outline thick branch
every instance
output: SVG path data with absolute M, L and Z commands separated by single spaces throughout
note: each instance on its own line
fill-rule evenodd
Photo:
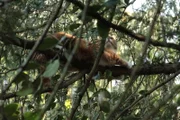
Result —
M 32 49 L 36 41 L 25 40 L 14 36 L 14 37 L 10 35 L 6 34 L 0 32 L 0 41 L 4 42 L 3 43 L 8 45 L 9 44 L 15 45 L 26 49 Z
M 145 75 L 160 74 L 164 73 L 166 74 L 170 74 L 176 72 L 179 68 L 180 70 L 180 63 L 175 63 L 177 64 L 168 64 L 152 65 L 146 65 L 140 66 L 140 68 L 137 73 L 137 75 Z M 130 70 L 124 68 L 119 66 L 114 66 L 112 67 L 99 67 L 98 70 L 103 72 L 108 69 L 108 70 L 112 71 L 114 77 L 115 76 L 126 75 L 130 75 L 132 69 Z M 85 61 L 79 61 L 75 59 L 72 61 L 72 65 L 77 68 L 81 70 L 84 69 L 91 68 L 92 66 L 92 64 L 89 64 Z M 19 46 L 25 46 L 25 48 L 29 49 L 34 45 L 34 41 L 25 41 L 21 39 L 18 39 L 22 42 L 17 42 L 11 38 L 9 36 L 9 40 L 12 40 L 10 44 L 13 44 Z M 57 54 L 50 50 L 43 52 L 47 57 L 48 59 L 52 59 L 54 55 L 56 55 Z M 62 57 L 61 60 L 65 61 L 65 58 Z
M 174 73 L 178 70 L 180 69 L 180 62 L 176 63 L 173 64 L 171 63 L 163 64 L 154 65 L 152 64 L 148 64 L 140 66 L 136 74 L 137 75 L 146 75 L 163 74 L 169 74 Z M 107 70 L 111 71 L 113 76 L 116 77 L 120 76 L 121 75 L 131 75 L 131 73 L 135 67 L 135 66 L 130 69 L 129 69 L 119 66 L 105 67 L 99 66 L 97 70 L 98 71 L 102 72 L 102 73 L 106 71 Z M 73 60 L 72 62 L 72 66 L 73 66 L 81 70 L 82 69 L 92 68 L 90 67 L 93 65 L 86 63 L 86 61 L 79 61 Z
M 169 74 L 177 72 L 179 69 L 180 71 L 180 63 L 175 63 L 177 64 L 171 64 L 155 65 L 149 65 L 141 66 L 139 70 L 137 71 L 137 75 L 144 75 L 161 74 Z M 112 71 L 113 76 L 116 77 L 120 76 L 121 75 L 130 75 L 132 70 L 133 70 L 133 68 L 129 70 L 125 68 L 119 66 L 115 66 L 113 67 L 99 67 L 98 70 L 102 72 L 106 72 L 104 71 L 108 70 Z M 64 81 L 59 87 L 59 89 L 65 88 L 72 84 L 77 80 L 82 77 L 85 73 L 89 73 L 88 72 L 87 70 L 84 70 L 78 74 L 70 80 Z M 1 95 L 0 94 L 0 99 L 8 99 L 14 97 L 18 96 L 17 95 L 16 93 L 9 93 L 11 94 Z M 43 93 L 48 92 L 53 90 L 50 88 L 48 89 L 46 89 L 41 92 Z M 83 67 L 81 67 L 79 68 L 83 69 Z
M 175 63 L 177 64 L 169 64 L 151 65 L 145 65 L 141 66 L 137 73 L 137 75 L 145 75 L 160 74 L 164 73 L 166 74 L 170 74 L 176 72 L 179 68 L 180 70 L 180 63 Z M 112 72 L 114 77 L 121 75 L 130 75 L 132 69 L 130 70 L 128 70 L 122 67 L 118 66 L 114 66 L 112 67 L 99 67 L 98 70 L 102 71 L 102 72 L 108 69 Z M 13 40 L 10 36 L 8 40 L 9 42 L 10 40 L 9 44 L 13 44 L 18 46 L 23 47 L 27 49 L 31 49 L 33 46 L 35 41 L 29 41 L 17 38 L 20 42 L 16 42 L 18 41 L 14 39 Z M 81 70 L 84 69 L 91 68 L 92 66 L 92 64 L 88 64 L 87 61 L 79 61 L 75 59 L 73 59 L 72 64 L 75 67 Z M 46 55 L 48 59 L 52 59 L 56 53 L 50 50 L 48 50 L 44 52 L 41 52 Z M 65 58 L 61 57 L 60 59 L 63 61 L 65 61 Z M 7 38 L 6 41 L 7 43 Z
M 144 65 L 140 66 L 136 74 L 137 75 L 147 75 L 162 74 L 169 74 L 174 73 L 180 69 L 180 63 L 176 63 L 174 64 L 169 64 L 153 65 Z M 112 75 L 115 77 L 122 75 L 131 75 L 132 70 L 133 72 L 134 66 L 133 68 L 129 70 L 125 68 L 119 66 L 115 66 L 110 68 L 99 67 L 99 71 L 103 72 L 104 71 L 108 69 L 108 70 L 112 71 Z

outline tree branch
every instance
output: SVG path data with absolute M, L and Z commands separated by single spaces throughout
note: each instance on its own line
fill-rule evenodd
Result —
M 154 87 L 150 90 L 146 92 L 143 96 L 141 96 L 137 99 L 131 104 L 129 106 L 125 107 L 126 108 L 122 110 L 124 111 L 120 112 L 120 114 L 115 118 L 117 119 L 129 109 L 131 108 L 144 98 L 151 94 L 152 93 L 156 90 L 158 89 L 172 80 L 177 76 L 180 74 L 180 70 L 178 71 L 172 75 L 163 82 Z M 170 94 L 173 95 L 174 95 L 175 92 L 170 92 L 174 94 Z M 178 88 L 177 86 L 175 89 Z M 164 102 L 167 103 L 167 102 L 168 101 Z
M 89 8 L 87 14 L 92 17 L 96 19 L 106 26 L 117 30 L 118 31 L 127 35 L 139 41 L 144 42 L 145 42 L 146 37 L 143 35 L 135 33 L 132 31 L 120 25 L 119 26 L 108 21 L 102 17 L 98 13 L 93 11 L 90 9 Z M 154 46 L 158 46 L 170 48 L 175 49 L 180 51 L 180 46 L 176 44 L 172 43 L 168 43 L 160 42 L 156 40 L 150 39 L 149 43 L 153 45 Z M 84 5 L 79 1 L 75 0 L 66 0 L 72 3 L 77 6 L 82 10 L 84 9 Z
M 33 47 L 29 54 L 28 53 L 27 59 L 23 62 L 21 66 L 17 71 L 17 73 L 14 77 L 12 81 L 8 84 L 6 88 L 2 93 L 5 93 L 11 86 L 14 81 L 18 78 L 20 74 L 24 69 L 25 68 L 32 57 L 34 53 L 39 46 L 42 42 L 46 35 L 46 34 L 51 26 L 53 22 L 56 18 L 62 5 L 61 2 L 60 2 L 57 7 L 55 12 L 53 13 L 48 22 L 45 28 L 44 29 L 44 30 L 41 36 L 38 41 L 37 40 Z
M 7 34 L 0 32 L 0 42 L 1 40 L 4 44 L 11 45 L 15 45 L 22 48 L 28 49 L 32 49 L 35 44 L 36 41 L 33 41 L 27 40 L 17 37 Z
M 63 82 L 59 87 L 59 89 L 66 88 L 70 85 L 71 85 L 78 80 L 84 76 L 84 74 L 85 74 L 89 71 L 87 69 L 85 70 L 83 70 L 78 73 L 74 76 L 68 79 L 69 80 L 64 80 Z M 0 100 L 5 100 L 10 98 L 17 97 L 17 92 L 13 92 L 15 93 L 0 94 Z M 41 94 L 45 93 L 50 92 L 54 89 L 52 88 L 48 88 L 43 90 L 39 93 Z
M 94 18 L 99 20 L 100 22 L 108 27 L 118 30 L 118 31 L 123 33 L 141 42 L 145 42 L 145 36 L 141 35 L 142 34 L 137 34 L 132 31 L 127 29 L 127 28 L 124 27 L 119 25 L 119 26 L 108 21 L 102 17 L 97 13 L 93 12 L 95 11 L 88 10 L 87 14 L 93 17 Z M 16 45 L 20 47 L 23 47 L 27 49 L 31 49 L 34 44 L 34 41 L 22 40 L 24 39 L 18 38 L 13 38 L 12 36 L 8 35 L 4 35 L 4 33 L 0 33 L 0 41 L 2 41 L 2 42 L 11 44 Z M 165 47 L 175 49 L 180 51 L 180 46 L 176 44 L 172 43 L 159 42 L 159 41 L 151 39 L 149 42 L 151 45 L 156 46 Z M 68 1 L 79 7 L 81 10 L 85 7 L 84 6 L 81 2 L 73 0 L 66 0 Z
M 147 75 L 162 74 L 169 74 L 174 73 L 178 70 L 180 69 L 180 63 L 176 63 L 172 64 L 170 63 L 166 63 L 168 64 L 152 65 L 154 64 L 149 65 L 145 65 L 139 66 L 139 68 L 136 73 L 136 75 Z M 102 72 L 106 71 L 104 70 L 109 70 L 111 71 L 113 76 L 116 77 L 122 75 L 131 75 L 132 70 L 133 72 L 134 66 L 131 70 L 130 68 L 129 70 L 120 66 L 112 66 L 114 67 L 107 68 L 103 67 L 99 67 L 99 69 L 98 70 Z
M 151 64 L 147 64 L 140 66 L 139 70 L 137 71 L 137 75 L 145 75 L 162 74 L 170 74 L 176 72 L 179 68 L 180 70 L 180 63 L 173 63 L 175 64 L 169 63 L 165 63 L 167 64 L 161 64 L 157 65 Z M 103 72 L 108 69 L 108 70 L 112 71 L 113 76 L 116 77 L 122 75 L 130 75 L 133 68 L 129 70 L 120 66 L 104 67 L 100 67 L 99 65 L 98 70 L 102 72 Z M 19 42 L 18 42 L 14 39 L 8 36 L 5 36 L 9 38 L 8 41 L 11 41 L 7 43 L 11 44 L 16 45 L 20 47 L 23 47 L 27 49 L 31 49 L 35 43 L 35 41 L 29 41 L 18 38 L 17 39 L 21 41 Z M 86 62 L 88 61 L 79 61 L 75 59 L 73 59 L 73 61 L 71 63 L 72 65 L 80 70 L 81 70 L 93 67 L 91 66 L 93 65 Z M 48 51 L 41 52 L 46 55 L 48 59 L 52 59 L 56 53 L 50 50 L 46 50 Z M 65 58 L 63 57 L 59 58 L 63 61 L 65 61 Z M 7 39 L 6 40 L 7 42 Z

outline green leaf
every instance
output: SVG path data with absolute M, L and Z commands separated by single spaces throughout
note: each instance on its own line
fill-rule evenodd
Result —
M 21 73 L 20 74 L 15 80 L 16 85 L 17 84 L 21 82 L 21 81 L 25 81 L 29 79 L 29 75 L 23 72 Z
M 45 72 L 43 73 L 43 77 L 53 77 L 51 76 L 55 75 L 55 73 L 56 73 L 58 69 L 60 64 L 59 60 L 54 60 L 56 61 L 51 62 L 46 68 Z
M 12 114 L 14 115 L 6 116 L 7 118 L 7 120 L 19 120 L 19 115 L 17 114 Z
M 52 102 L 47 110 L 51 110 L 55 108 L 56 105 L 57 104 L 53 102 L 53 104 Z
M 27 112 L 25 113 L 24 114 L 24 120 L 35 120 L 39 115 L 39 113 L 37 112 Z
M 99 120 L 105 120 L 105 116 L 104 116 L 103 112 L 100 112 L 99 117 L 98 116 Z
M 141 90 L 140 89 L 139 94 L 144 95 L 149 91 L 145 90 Z
M 38 48 L 38 50 L 46 50 L 51 48 L 55 46 L 58 42 L 58 40 L 52 37 L 46 37 L 43 41 Z
M 92 21 L 93 18 L 92 17 L 87 15 L 85 18 L 84 22 L 87 24 L 87 23 Z M 79 13 L 78 17 L 81 21 L 83 13 L 83 12 L 82 12 L 80 13 Z
M 98 120 L 99 116 L 99 112 L 97 112 L 93 115 L 92 120 Z
M 86 116 L 84 116 L 80 119 L 83 120 L 87 120 L 89 118 Z
M 104 39 L 108 37 L 108 35 L 110 28 L 108 27 L 106 26 L 108 25 L 102 24 L 99 20 L 97 24 L 98 30 L 99 35 L 103 38 L 101 39 Z
M 34 109 L 36 108 L 32 105 L 30 104 L 26 107 L 29 109 Z
M 60 75 L 56 75 L 52 77 L 53 82 L 54 81 L 57 81 L 60 77 Z
M 128 5 L 129 4 L 129 0 L 125 0 L 125 3 Z
M 75 24 L 71 24 L 69 27 L 70 30 L 73 31 L 78 28 L 81 24 L 77 23 Z
M 81 91 L 84 86 L 82 85 L 81 85 L 76 89 L 76 93 L 82 92 Z
M 178 97 L 176 101 L 177 105 L 180 106 L 180 97 Z
M 102 5 L 92 5 L 94 6 L 89 6 L 89 9 L 92 11 L 90 12 L 95 12 L 99 11 L 102 7 Z
M 59 118 L 55 120 L 64 120 L 64 119 L 63 115 L 60 115 L 60 114 L 56 117 Z
M 102 94 L 100 95 L 106 98 L 110 98 L 109 99 L 111 98 L 111 94 L 109 93 L 110 92 L 105 89 L 100 89 L 99 92 L 99 94 Z
M 96 89 L 95 90 L 95 85 L 94 84 L 90 84 L 89 88 L 88 88 L 90 92 L 94 92 Z
M 119 2 L 119 0 L 108 0 L 105 4 L 104 2 L 104 6 L 108 8 L 110 8 L 118 4 Z
M 23 96 L 28 95 L 33 93 L 33 88 L 24 88 L 22 89 L 18 92 L 17 93 L 18 96 Z
M 73 13 L 73 14 L 79 10 L 79 7 L 75 6 L 73 6 L 72 9 L 71 13 Z
M 132 115 L 128 115 L 130 116 L 124 117 L 124 120 L 137 120 L 141 119 Z
M 17 103 L 14 103 L 10 104 L 6 106 L 5 105 L 4 111 L 6 114 L 7 115 L 13 115 L 15 112 L 16 114 L 16 112 L 18 109 L 18 104 Z
M 113 79 L 112 72 L 113 71 L 107 70 L 106 70 L 104 74 L 105 78 L 109 80 L 109 81 Z
M 29 62 L 25 69 L 26 70 L 32 70 L 36 69 L 40 67 L 40 65 L 35 62 Z
M 110 103 L 107 101 L 103 101 L 98 105 L 100 106 L 100 110 L 106 113 L 108 113 L 110 110 Z
M 103 112 L 107 112 L 106 113 L 110 111 L 110 107 L 109 100 L 111 96 L 109 92 L 105 89 L 100 89 L 99 92 L 98 97 L 98 101 L 100 108 Z
M 16 93 L 18 94 L 16 95 L 23 96 L 28 95 L 33 93 L 33 91 L 32 82 L 27 80 L 28 81 L 23 81 L 22 84 L 22 89 Z
M 84 104 L 86 105 L 83 105 L 83 110 L 88 110 L 89 109 L 89 105 L 88 104 Z

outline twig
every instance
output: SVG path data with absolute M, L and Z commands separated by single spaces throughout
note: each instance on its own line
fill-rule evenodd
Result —
M 179 85 L 175 87 L 170 91 L 172 92 L 169 92 L 169 94 L 165 96 L 165 97 L 160 100 L 159 101 L 156 108 L 155 108 L 148 112 L 149 113 L 145 115 L 142 119 L 143 120 L 150 120 L 148 119 L 153 118 L 154 115 L 158 113 L 159 109 L 164 105 L 168 103 L 167 102 L 171 99 L 177 94 L 180 92 L 180 86 Z
M 159 0 L 159 2 L 157 4 L 157 8 L 155 13 L 153 17 L 152 23 L 150 25 L 146 38 L 146 40 L 143 46 L 141 52 L 142 50 L 142 52 L 139 57 L 139 60 L 135 68 L 132 72 L 132 73 L 131 77 L 133 81 L 135 76 L 137 70 L 138 70 L 140 65 L 142 64 L 145 57 L 146 57 L 147 51 L 151 38 L 151 36 L 152 36 L 155 24 L 158 18 L 162 7 L 161 0 Z
M 0 72 L 0 76 L 2 74 L 6 74 L 13 71 L 17 70 L 19 68 L 15 68 L 8 70 L 4 72 Z
M 105 41 L 104 39 L 101 43 L 101 45 L 96 59 L 90 72 L 88 77 L 86 81 L 86 83 L 82 89 L 79 94 L 79 96 L 76 101 L 75 106 L 71 109 L 71 113 L 69 119 L 70 120 L 72 119 L 79 105 L 82 98 L 90 84 L 90 81 L 94 74 L 97 68 L 99 61 L 104 50 Z
M 123 100 L 127 99 L 126 98 L 126 96 L 131 87 L 135 81 L 136 77 L 136 73 L 138 70 L 140 66 L 143 62 L 144 58 L 145 58 L 148 46 L 151 39 L 151 35 L 153 34 L 153 30 L 157 19 L 160 13 L 161 8 L 162 8 L 161 4 L 161 0 L 158 4 L 157 2 L 157 8 L 155 14 L 154 14 L 152 23 L 150 25 L 146 39 L 146 42 L 145 42 L 141 51 L 142 51 L 142 54 L 140 54 L 138 63 L 137 64 L 133 70 L 131 74 L 131 78 L 125 90 L 125 92 L 121 97 L 117 104 L 114 107 L 109 114 L 107 118 L 107 120 L 111 119 L 112 117 L 123 103 Z M 118 119 L 117 117 L 116 119 Z
M 85 74 L 89 71 L 87 70 L 83 70 L 81 71 L 76 75 L 71 78 L 67 79 L 69 80 L 64 80 L 63 82 L 59 87 L 59 89 L 66 88 L 70 85 L 71 85 L 82 77 L 85 75 L 83 74 Z M 13 92 L 15 93 L 10 93 L 3 95 L 5 94 L 0 94 L 0 100 L 4 100 L 9 99 L 15 97 L 17 97 L 17 92 Z M 52 90 L 52 88 L 48 88 L 43 90 L 38 94 L 48 93 L 46 92 L 51 92 Z
M 134 33 L 133 31 L 129 30 L 126 28 L 120 25 L 117 25 L 112 23 L 108 21 L 102 17 L 97 13 L 93 11 L 89 10 L 88 10 L 87 14 L 90 16 L 91 16 L 99 21 L 105 25 L 110 28 L 116 29 L 116 30 L 125 34 L 141 42 L 145 42 L 146 39 L 145 36 L 144 36 L 140 34 Z M 150 39 L 149 44 L 152 44 L 154 46 L 158 46 L 163 47 L 170 48 L 180 51 L 180 46 L 176 44 L 172 43 L 158 42 L 160 41 L 156 40 Z M 21 44 L 19 44 L 16 42 L 14 41 L 17 41 L 12 38 L 8 36 L 8 38 L 6 38 L 6 41 L 3 41 L 5 40 L 1 38 L 3 36 L 3 32 L 0 37 L 1 40 L 1 41 L 5 42 L 7 42 L 8 39 L 10 39 L 9 42 L 9 43 L 22 47 L 24 47 L 24 43 L 26 43 L 25 40 L 21 39 L 20 40 Z M 73 0 L 66 0 L 72 3 L 77 6 L 82 10 L 84 9 L 84 5 L 81 2 Z M 31 47 L 33 43 L 32 41 L 28 41 L 27 44 L 26 49 L 30 49 L 33 47 Z M 18 37 L 17 39 L 19 39 Z
M 127 107 L 118 115 L 116 119 L 117 119 L 125 112 L 129 109 L 131 108 L 138 103 L 138 102 L 152 93 L 156 90 L 158 89 L 169 82 L 173 79 L 178 75 L 180 74 L 180 70 L 178 71 L 168 78 L 163 82 L 159 84 L 147 92 L 142 96 L 135 100 L 132 104 Z
M 76 105 L 72 107 L 70 115 L 69 120 L 73 119 L 73 117 L 77 109 L 80 104 L 80 102 L 82 99 L 82 98 L 87 90 L 88 86 L 89 88 L 90 82 L 95 72 L 98 67 L 99 62 L 102 54 L 103 54 L 105 44 L 106 40 L 105 42 L 104 37 L 101 41 L 101 43 L 98 53 L 97 58 L 96 58 L 92 68 L 88 76 L 88 77 L 84 86 L 80 92 L 78 98 L 76 99 L 76 103 L 73 105 Z M 113 13 L 111 17 L 110 15 L 109 21 L 112 21 L 113 15 Z M 87 8 L 87 4 L 85 7 L 85 9 L 89 10 Z M 90 2 L 90 0 L 86 1 L 89 2 Z M 114 9 L 112 11 L 116 9 L 114 7 Z
M 56 16 L 57 16 L 62 5 L 62 1 L 64 0 L 61 0 L 61 3 L 60 1 L 56 9 L 56 10 L 48 22 L 41 36 L 38 41 L 37 41 L 28 55 L 27 58 L 22 64 L 17 71 L 17 73 L 13 79 L 8 85 L 4 91 L 1 93 L 4 93 L 11 87 L 12 83 L 16 80 L 27 65 L 31 58 L 32 58 L 33 54 L 42 42 L 44 38 L 46 35 L 46 34 L 51 26 L 51 25 L 56 18 Z
M 0 3 L 0 7 L 4 7 L 4 5 L 14 1 L 16 0 L 1 0 Z
M 40 116 L 38 119 L 40 120 L 43 116 L 45 112 L 46 112 L 50 105 L 59 87 L 62 83 L 66 75 L 68 68 L 75 53 L 78 47 L 80 42 L 82 41 L 80 40 L 78 40 L 78 41 L 75 45 L 71 53 L 68 57 L 67 61 L 65 65 L 60 78 L 58 82 L 54 88 L 53 91 L 50 96 L 43 110 L 41 111 Z M 83 23 L 81 28 L 79 32 L 79 36 L 81 36 L 83 29 L 84 22 L 85 18 L 85 14 L 82 19 Z
M 140 34 L 135 33 L 128 29 L 127 29 L 124 27 L 120 25 L 119 26 L 108 21 L 102 17 L 101 16 L 101 15 L 96 12 L 89 10 L 88 10 L 87 14 L 92 17 L 96 19 L 102 23 L 103 24 L 110 28 L 116 29 L 116 30 L 129 36 L 133 38 L 138 40 L 139 41 L 145 42 L 146 38 L 146 37 Z M 150 39 L 149 43 L 155 46 L 158 46 L 172 48 L 178 50 L 180 50 L 180 46 L 176 44 L 170 43 L 168 43 L 160 42 L 156 40 Z M 80 1 L 74 0 L 66 0 L 68 1 L 79 7 L 81 10 L 85 7 L 84 6 Z
M 75 104 L 72 105 L 72 107 L 69 118 L 68 119 L 68 120 L 72 120 L 77 109 L 83 96 L 85 92 L 88 87 L 89 82 L 87 81 L 85 85 L 82 90 L 81 90 L 77 99 L 76 98 Z M 85 19 L 89 4 L 90 4 L 90 0 L 87 0 L 86 3 L 86 5 L 83 11 L 82 20 L 84 25 L 85 22 Z

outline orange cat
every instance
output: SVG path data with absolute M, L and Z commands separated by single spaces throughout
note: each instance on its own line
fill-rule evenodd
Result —
M 52 34 L 52 37 L 57 38 L 55 39 L 60 40 L 60 44 L 67 50 L 72 50 L 72 49 L 76 43 L 76 42 L 80 40 L 80 43 L 78 48 L 74 56 L 74 58 L 80 61 L 85 61 L 89 63 L 93 63 L 96 57 L 96 55 L 99 49 L 99 42 L 98 44 L 94 44 L 86 41 L 82 39 L 80 39 L 75 36 L 68 34 L 64 32 L 58 32 L 54 34 Z M 103 54 L 102 55 L 99 64 L 101 66 L 112 66 L 117 65 L 122 66 L 128 68 L 130 68 L 129 67 L 128 63 L 121 58 L 116 54 L 117 44 L 117 43 L 112 37 L 108 37 L 106 40 L 106 41 Z
M 76 43 L 77 42 L 80 40 L 80 43 L 78 48 L 73 57 L 75 59 L 79 61 L 81 62 L 79 63 L 89 63 L 93 64 L 94 60 L 95 61 L 100 45 L 100 41 L 98 41 L 94 43 L 85 41 L 85 40 L 77 38 L 76 36 L 71 35 L 64 32 L 58 32 L 47 36 L 50 37 L 57 39 L 59 42 L 58 42 L 61 47 L 60 48 L 65 50 L 67 53 L 67 51 L 71 51 Z M 117 42 L 111 37 L 107 37 L 104 48 L 104 51 L 100 59 L 99 65 L 102 66 L 113 66 L 117 65 L 122 66 L 129 69 L 130 67 L 127 62 L 123 60 L 120 56 L 116 54 L 117 46 Z M 46 52 L 42 52 L 35 52 L 33 57 L 32 59 L 42 64 L 46 63 L 49 59 L 51 59 L 56 55 L 52 55 Z M 50 78 L 44 77 L 42 77 L 43 85 L 45 87 L 50 87 Z M 45 68 L 43 64 L 40 69 L 40 71 L 42 74 L 45 70 Z

